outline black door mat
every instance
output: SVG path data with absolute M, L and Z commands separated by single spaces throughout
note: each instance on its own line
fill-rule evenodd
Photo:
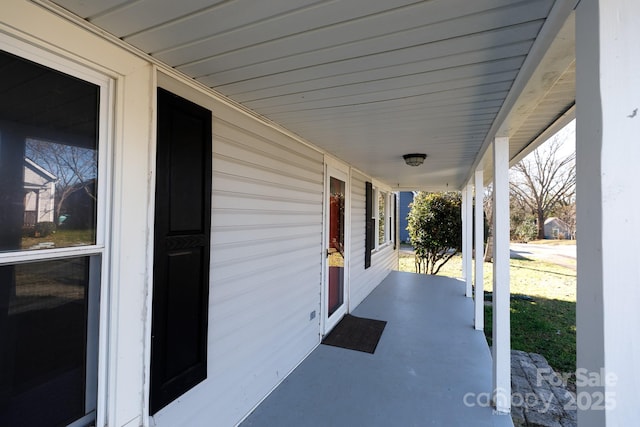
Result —
M 387 322 L 373 319 L 361 318 L 347 314 L 323 340 L 322 344 L 354 350 L 373 354 L 376 348 Z

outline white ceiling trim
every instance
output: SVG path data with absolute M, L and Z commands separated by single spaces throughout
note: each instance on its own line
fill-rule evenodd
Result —
M 568 108 L 575 73 L 569 73 L 552 88 L 539 81 L 541 66 L 556 73 L 565 59 L 550 67 L 547 55 L 577 0 L 432 0 L 303 0 L 294 4 L 289 0 L 274 0 L 256 3 L 252 0 L 180 0 L 32 0 L 38 4 L 146 59 L 166 74 L 174 76 L 221 102 L 319 151 L 344 159 L 370 177 L 412 185 L 429 179 L 434 185 L 460 187 L 473 176 L 495 135 L 512 134 L 511 156 L 546 130 L 547 123 Z M 424 168 L 404 168 L 401 155 L 415 149 L 431 154 Z
M 475 173 L 485 156 L 486 152 L 496 136 L 508 136 L 507 131 L 503 126 L 517 101 L 524 91 L 526 86 L 553 42 L 580 0 L 555 1 L 555 3 L 544 25 L 534 43 L 504 103 L 484 141 L 480 150 L 473 163 L 461 188 L 468 183 L 473 182 Z
M 263 124 L 316 151 L 323 154 L 330 154 L 324 149 L 312 143 L 274 121 L 261 115 L 210 87 L 205 85 L 149 55 L 143 51 L 129 44 L 56 4 L 52 3 L 48 0 L 30 0 L 30 1 L 64 19 L 108 41 L 117 45 L 121 48 L 155 66 L 157 70 L 171 77 L 176 79 L 190 87 L 213 98 L 215 100 L 247 116 L 257 120 Z

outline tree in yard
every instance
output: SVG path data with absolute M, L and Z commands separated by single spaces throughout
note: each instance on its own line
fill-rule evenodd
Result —
M 486 226 L 485 230 L 486 240 L 486 244 L 483 259 L 484 262 L 492 262 L 493 256 L 493 200 L 493 184 L 490 184 L 484 188 L 483 209 L 485 217 L 485 222 Z
M 538 231 L 537 232 L 536 220 L 529 210 L 514 198 L 513 192 L 511 192 L 510 197 L 510 241 L 525 242 L 536 239 Z
M 31 139 L 26 142 L 25 155 L 42 167 L 54 174 L 58 179 L 56 184 L 55 220 L 56 224 L 61 214 L 65 212 L 66 202 L 75 192 L 82 191 L 86 193 L 89 198 L 95 200 L 95 179 L 97 175 L 97 153 L 95 149 L 85 148 L 53 142 Z
M 416 264 L 416 273 L 437 274 L 442 266 L 461 250 L 462 239 L 461 196 L 458 192 L 433 193 L 419 192 L 414 198 L 408 217 L 408 228 L 410 241 L 415 250 Z
M 575 165 L 575 152 L 564 157 L 559 153 L 562 143 L 560 137 L 556 136 L 536 150 L 531 154 L 511 168 L 510 188 L 512 203 L 518 204 L 533 215 L 536 221 L 538 239 L 544 239 L 544 222 L 561 202 L 572 197 L 575 193 L 576 174 Z

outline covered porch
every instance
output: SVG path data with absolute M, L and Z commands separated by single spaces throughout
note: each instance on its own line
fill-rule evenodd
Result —
M 392 425 L 413 426 L 439 425 L 454 426 L 513 426 L 510 415 L 495 415 L 489 400 L 492 388 L 491 354 L 483 333 L 474 329 L 473 301 L 465 296 L 465 283 L 457 279 L 393 271 L 352 313 L 356 316 L 385 320 L 387 324 L 374 355 L 320 344 L 254 411 L 241 426 L 388 426 Z
M 0 24 L 0 47 L 11 61 L 47 68 L 45 75 L 66 74 L 99 92 L 100 108 L 85 122 L 98 126 L 100 187 L 94 245 L 33 251 L 8 250 L 0 255 L 0 265 L 8 271 L 21 264 L 85 257 L 100 296 L 94 328 L 97 338 L 78 340 L 96 360 L 84 388 L 92 390 L 82 414 L 95 418 L 95 426 L 156 426 L 235 425 L 246 416 L 245 425 L 353 425 L 462 425 L 479 426 L 510 422 L 509 417 L 493 415 L 490 407 L 463 404 L 466 393 L 495 393 L 495 410 L 510 413 L 509 225 L 508 169 L 573 118 L 577 120 L 577 202 L 578 228 L 577 367 L 597 379 L 577 387 L 587 404 L 577 408 L 581 427 L 632 425 L 640 418 L 640 342 L 629 330 L 640 324 L 639 213 L 635 167 L 640 154 L 640 62 L 635 41 L 640 39 L 640 3 L 627 0 L 427 0 L 314 0 L 255 2 L 243 0 L 4 0 Z M 201 206 L 211 207 L 211 242 L 210 284 L 193 298 L 204 310 L 194 358 L 209 370 L 188 393 L 175 392 L 168 407 L 150 411 L 153 283 L 154 237 L 157 165 L 158 90 L 166 90 L 210 112 L 211 165 L 213 191 L 201 191 Z M 389 235 L 380 206 L 390 210 L 390 199 L 366 196 L 407 190 L 463 191 L 465 282 L 392 273 L 362 304 L 358 304 L 392 267 L 397 250 Z M 325 277 L 327 238 L 326 194 L 334 165 L 344 173 L 348 283 L 344 285 L 354 314 L 389 321 L 381 342 L 374 356 L 316 345 L 326 326 Z M 493 182 L 494 283 L 493 358 L 482 336 L 483 302 L 472 305 L 472 250 L 482 239 L 482 203 L 487 183 Z M 32 113 L 18 116 L 11 100 L 4 114 L 11 118 L 11 155 L 20 158 L 27 138 L 25 123 L 51 130 Z M 4 155 L 13 183 L 22 191 L 22 163 Z M 41 81 L 54 106 L 78 107 Z M 423 156 L 423 167 L 408 167 L 404 155 Z M 251 414 L 245 415 L 281 381 L 281 385 Z M 21 95 L 10 98 L 36 104 L 40 98 Z M 22 203 L 5 203 L 10 218 Z M 20 227 L 13 227 L 9 237 L 20 240 Z M 29 74 L 9 72 L 32 83 Z M 601 398 L 612 404 L 590 405 Z M 483 278 L 479 262 L 474 277 Z M 481 279 L 474 290 L 482 296 Z

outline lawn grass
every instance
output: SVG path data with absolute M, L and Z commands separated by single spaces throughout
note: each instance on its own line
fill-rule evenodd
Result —
M 22 237 L 22 249 L 28 249 L 38 244 L 48 242 L 52 242 L 56 248 L 83 245 L 90 245 L 95 243 L 95 230 L 91 229 L 85 230 L 78 230 L 60 229 L 55 232 L 45 237 Z
M 512 296 L 523 295 L 531 297 L 532 301 L 516 298 L 511 299 L 511 336 L 513 349 L 542 354 L 553 368 L 560 372 L 575 372 L 576 366 L 576 272 L 571 269 L 541 261 L 535 261 L 527 259 L 510 259 L 510 283 Z M 462 259 L 459 255 L 451 259 L 440 271 L 439 275 L 454 277 L 461 277 Z M 400 271 L 415 272 L 413 254 L 400 253 Z M 493 267 L 492 263 L 484 263 L 484 288 L 486 293 L 492 292 Z M 486 305 L 485 310 L 485 334 L 491 345 L 492 315 L 491 305 Z
M 538 297 L 534 297 L 532 301 L 512 299 L 510 306 L 511 316 L 511 345 L 513 349 L 542 354 L 557 372 L 572 373 L 576 371 L 576 334 L 575 317 L 576 303 L 572 302 Z M 492 320 L 492 310 L 490 306 L 485 306 L 485 334 L 491 346 Z

